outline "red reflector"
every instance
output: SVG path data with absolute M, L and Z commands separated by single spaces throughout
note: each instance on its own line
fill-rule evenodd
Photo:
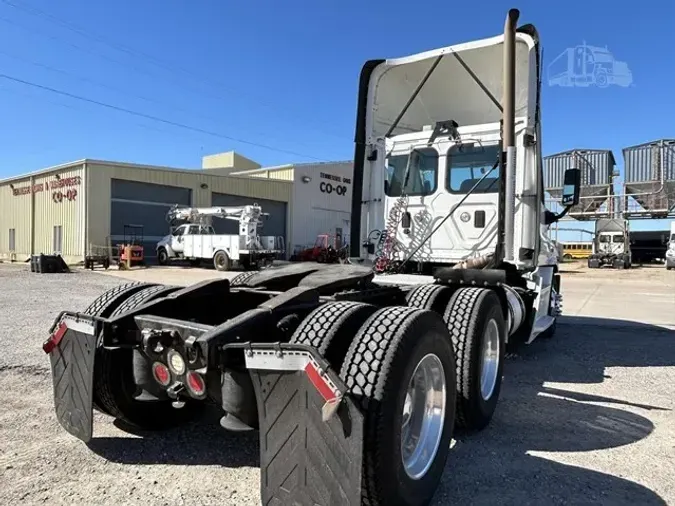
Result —
M 170 373 L 168 367 L 161 363 L 155 362 L 153 365 L 153 375 L 155 379 L 159 384 L 163 386 L 167 386 L 170 382 L 171 378 Z
M 61 341 L 67 330 L 66 322 L 61 322 L 59 326 L 56 330 L 43 345 L 43 349 L 46 354 L 50 354 L 58 345 Z
M 187 385 L 191 392 L 198 396 L 204 395 L 205 390 L 205 385 L 204 381 L 201 376 L 197 373 L 190 371 L 187 375 Z
M 319 373 L 312 363 L 310 361 L 305 368 L 305 372 L 313 385 L 323 397 L 325 401 L 330 401 L 334 400 L 337 396 L 330 386 Z

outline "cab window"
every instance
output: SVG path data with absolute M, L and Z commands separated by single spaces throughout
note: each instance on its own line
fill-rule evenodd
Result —
M 606 235 L 600 235 L 599 238 L 599 242 L 604 243 L 609 243 L 610 241 L 610 236 Z
M 412 153 L 389 156 L 386 161 L 386 168 L 385 195 L 392 197 L 398 197 L 404 194 L 412 196 L 430 195 L 436 191 L 437 185 L 439 156 L 437 151 L 431 148 L 415 149 Z
M 198 235 L 199 233 L 199 226 L 197 225 L 191 225 L 188 230 L 187 234 L 192 235 Z
M 467 194 L 478 182 L 499 160 L 500 149 L 498 144 L 488 145 L 473 144 L 464 146 L 459 150 L 457 146 L 451 147 L 447 154 L 447 173 L 446 188 L 452 193 Z M 493 171 L 480 183 L 472 193 L 499 193 L 499 178 L 500 166 Z
M 613 238 L 613 243 L 623 243 L 624 241 L 624 236 L 622 235 L 614 235 Z

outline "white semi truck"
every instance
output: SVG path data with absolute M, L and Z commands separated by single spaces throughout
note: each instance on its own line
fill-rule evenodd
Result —
M 628 220 L 620 218 L 615 218 L 611 219 L 598 219 L 595 223 L 595 233 L 593 241 L 593 252 L 587 260 L 589 268 L 597 268 L 608 266 L 618 269 L 630 269 L 632 265 L 632 258 L 630 245 L 629 224 Z
M 192 419 L 207 401 L 222 409 L 221 427 L 237 431 L 259 429 L 262 504 L 423 506 L 430 503 L 446 467 L 455 426 L 478 430 L 490 423 L 498 403 L 507 342 L 529 342 L 543 333 L 551 335 L 561 310 L 560 283 L 554 249 L 545 230 L 560 217 L 544 209 L 540 121 L 541 49 L 534 25 L 517 26 L 518 10 L 508 12 L 503 34 L 398 59 L 369 61 L 362 67 L 358 100 L 352 201 L 351 264 L 302 263 L 240 274 L 231 280 L 220 278 L 186 287 L 139 284 L 123 285 L 101 295 L 84 313 L 64 312 L 56 319 L 44 347 L 51 360 L 57 418 L 65 430 L 86 442 L 93 438 L 93 409 L 145 429 L 178 425 Z M 569 207 L 579 202 L 579 170 L 570 168 L 565 175 L 562 204 Z
M 665 266 L 667 270 L 675 269 L 675 220 L 670 223 L 670 228 L 668 245 L 666 253 Z
M 167 212 L 167 221 L 172 225 L 179 221 L 188 222 L 171 229 L 171 233 L 160 240 L 157 244 L 157 257 L 160 264 L 165 265 L 174 260 L 189 260 L 196 265 L 205 260 L 212 261 L 216 270 L 225 271 L 238 264 L 246 269 L 271 265 L 275 257 L 284 251 L 284 242 L 282 237 L 272 236 L 258 236 L 258 230 L 267 214 L 262 212 L 262 208 L 256 204 L 247 206 L 195 208 L 174 206 Z M 216 234 L 213 227 L 207 222 L 212 218 L 235 220 L 239 222 L 239 234 Z

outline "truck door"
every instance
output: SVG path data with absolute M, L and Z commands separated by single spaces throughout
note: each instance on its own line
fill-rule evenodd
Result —
M 181 225 L 180 227 L 176 228 L 172 234 L 170 246 L 172 251 L 175 253 L 183 254 L 184 250 L 184 235 L 187 225 Z
M 184 237 L 184 254 L 186 257 L 190 257 L 201 258 L 201 236 L 199 230 L 199 225 L 188 225 L 187 233 Z
M 479 182 L 493 167 L 500 157 L 500 149 L 498 144 L 482 145 L 475 144 L 458 149 L 452 146 L 446 153 L 445 162 L 444 192 L 435 197 L 432 203 L 434 209 L 445 210 L 446 214 L 464 198 L 469 191 L 476 186 L 473 191 L 440 229 L 436 238 L 432 238 L 432 247 L 439 252 L 446 250 L 445 255 L 457 259 L 483 255 L 492 252 L 496 244 L 498 219 L 499 167 L 492 171 L 483 181 Z

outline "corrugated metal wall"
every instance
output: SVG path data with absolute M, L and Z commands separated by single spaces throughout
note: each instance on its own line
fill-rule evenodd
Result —
M 666 181 L 675 181 L 675 140 L 666 140 L 627 148 L 623 150 L 624 162 L 624 179 L 626 183 L 636 183 L 665 180 Z
M 36 254 L 43 253 L 53 253 L 55 248 L 54 227 L 61 226 L 62 246 L 60 253 L 70 261 L 74 259 L 81 260 L 84 254 L 85 206 L 86 198 L 84 193 L 83 174 L 83 169 L 80 167 L 55 174 L 35 178 L 35 184 L 43 184 L 45 189 L 42 196 L 38 194 L 35 200 L 35 214 L 34 227 L 35 243 L 34 250 Z M 56 179 L 56 175 L 61 179 Z
M 31 201 L 34 196 L 30 193 L 23 193 L 31 187 L 31 179 L 23 179 L 14 181 L 0 185 L 0 258 L 10 259 L 10 246 L 9 241 L 10 229 L 14 229 L 15 243 L 15 252 L 17 260 L 21 261 L 30 255 L 31 243 Z
M 85 187 L 83 165 L 76 165 L 57 169 L 30 177 L 3 184 L 0 188 L 0 257 L 9 258 L 9 230 L 14 229 L 16 258 L 20 261 L 32 254 L 51 254 L 55 252 L 61 253 L 68 263 L 81 260 L 84 253 L 85 207 Z
M 175 170 L 123 164 L 89 161 L 87 165 L 87 185 L 92 194 L 87 204 L 87 242 L 94 244 L 105 244 L 106 238 L 111 234 L 112 198 L 112 180 L 117 179 L 129 182 L 148 183 L 181 189 L 190 190 L 192 206 L 206 207 L 211 206 L 211 192 L 290 203 L 292 199 L 292 183 L 278 180 L 264 180 L 245 177 L 228 177 L 209 174 L 201 171 Z M 148 201 L 153 197 L 141 194 L 143 201 Z M 129 183 L 125 183 L 130 190 Z
M 573 150 L 544 157 L 544 184 L 546 189 L 558 189 L 563 187 L 565 169 L 574 168 L 581 168 L 581 186 L 592 186 L 609 185 L 612 180 L 612 175 L 614 168 L 614 158 L 610 150 L 581 150 L 577 151 Z

